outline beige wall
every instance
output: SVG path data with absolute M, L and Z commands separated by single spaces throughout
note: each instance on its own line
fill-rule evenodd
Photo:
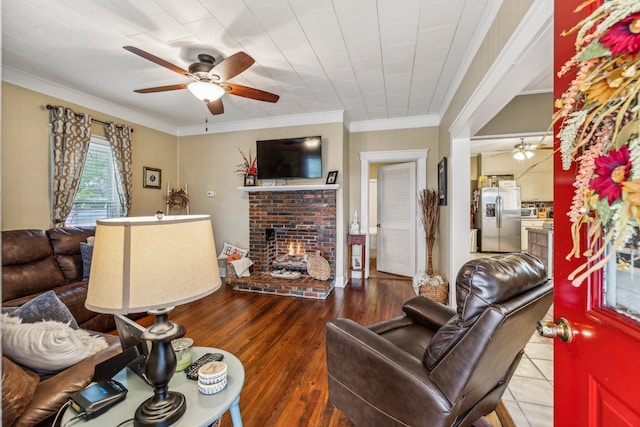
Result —
M 553 105 L 554 101 L 552 93 L 543 93 L 517 96 L 478 132 L 474 136 L 545 132 L 549 129 L 553 113 Z
M 361 196 L 360 169 L 360 153 L 391 150 L 429 149 L 427 161 L 427 187 L 437 187 L 438 140 L 438 128 L 434 127 L 418 128 L 350 133 L 350 147 L 349 160 L 350 164 L 349 175 L 350 190 L 349 195 L 349 212 L 354 212 L 355 209 L 360 209 Z
M 153 214 L 157 209 L 164 209 L 164 200 L 161 190 L 142 189 L 142 167 L 147 166 L 162 169 L 162 179 L 177 180 L 177 164 L 176 160 L 177 138 L 173 136 L 106 115 L 86 108 L 7 83 L 2 83 L 2 230 L 29 228 L 47 229 L 51 226 L 50 199 L 50 164 L 49 111 L 44 107 L 48 104 L 68 106 L 78 112 L 85 112 L 100 120 L 131 125 L 134 129 L 133 140 L 133 201 L 131 214 L 136 216 Z M 93 132 L 97 135 L 104 135 L 102 124 L 93 124 Z
M 327 171 L 339 170 L 337 183 L 341 186 L 337 193 L 337 215 L 338 221 L 336 237 L 339 242 L 345 242 L 344 225 L 345 221 L 344 206 L 344 178 L 345 174 L 344 147 L 344 128 L 342 123 L 314 125 L 244 131 L 194 136 L 180 137 L 178 147 L 180 184 L 187 182 L 189 188 L 191 213 L 212 214 L 215 238 L 218 248 L 225 241 L 241 247 L 249 247 L 249 210 L 247 193 L 238 189 L 243 183 L 243 178 L 235 174 L 236 167 L 242 160 L 239 149 L 248 155 L 250 151 L 255 157 L 256 149 L 256 140 L 317 135 L 322 135 L 323 179 L 289 180 L 289 184 L 325 184 Z M 338 243 L 336 260 L 342 260 L 346 245 Z M 336 274 L 340 277 L 343 273 L 343 265 L 337 265 Z M 206 193 L 211 190 L 217 192 L 214 198 L 207 198 Z M 277 185 L 285 184 L 284 181 L 278 181 Z
M 469 168 L 469 159 L 452 155 L 450 128 L 491 68 L 526 13 L 531 7 L 533 0 L 520 0 L 503 2 L 491 27 L 481 45 L 441 121 L 439 129 L 439 155 L 449 157 L 448 174 L 448 181 L 451 182 L 451 177 L 458 168 Z M 445 206 L 441 207 L 440 218 L 440 232 L 443 236 L 438 247 L 439 258 L 438 265 L 433 267 L 444 273 L 445 277 L 451 282 L 456 272 L 451 270 L 451 260 L 449 256 L 452 252 L 453 245 L 458 243 L 452 242 L 452 229 L 453 225 L 451 221 L 452 213 L 451 208 L 452 202 Z

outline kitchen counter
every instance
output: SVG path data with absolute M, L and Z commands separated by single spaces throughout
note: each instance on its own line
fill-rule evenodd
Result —
M 537 228 L 527 228 L 528 236 L 528 243 L 527 252 L 541 260 L 545 266 L 548 276 L 552 278 L 553 270 L 553 228 L 547 228 L 539 229 Z
M 528 229 L 532 228 L 541 229 L 546 226 L 553 225 L 553 219 L 551 218 L 524 217 L 521 217 L 521 250 L 524 252 L 528 251 Z

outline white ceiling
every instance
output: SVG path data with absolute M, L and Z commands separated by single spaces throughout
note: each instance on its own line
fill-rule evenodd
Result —
M 346 123 L 364 123 L 387 120 L 424 120 L 425 124 L 437 124 L 501 2 L 497 0 L 5 0 L 2 5 L 2 55 L 4 80 L 93 108 L 101 105 L 100 111 L 177 134 L 188 133 L 191 127 L 203 130 L 206 117 L 210 127 L 229 127 L 248 122 L 264 123 L 285 117 L 303 122 L 318 116 L 343 115 Z M 132 45 L 183 68 L 194 62 L 198 53 L 209 53 L 219 61 L 238 51 L 245 51 L 256 60 L 255 65 L 230 81 L 281 95 L 279 103 L 273 104 L 227 95 L 223 97 L 224 115 L 211 116 L 205 105 L 186 90 L 145 94 L 133 93 L 134 89 L 191 82 L 186 78 L 124 50 L 124 45 Z M 549 71 L 527 86 L 527 91 L 539 92 L 551 90 L 551 65 Z

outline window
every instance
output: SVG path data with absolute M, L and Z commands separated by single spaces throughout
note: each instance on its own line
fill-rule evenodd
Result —
M 78 191 L 75 197 L 71 212 L 66 221 L 66 226 L 89 225 L 96 225 L 96 220 L 122 216 L 122 210 L 117 191 L 117 180 L 111 147 L 105 139 L 93 137 L 91 141 Z

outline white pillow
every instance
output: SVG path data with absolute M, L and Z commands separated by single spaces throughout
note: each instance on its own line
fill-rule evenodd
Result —
M 2 314 L 2 352 L 13 361 L 29 368 L 41 374 L 54 374 L 85 359 L 95 353 L 108 347 L 106 340 L 102 337 L 95 336 L 84 330 L 74 330 L 68 325 L 60 322 L 50 321 L 45 321 L 34 323 L 23 323 L 19 317 L 10 317 L 6 314 Z
M 250 249 L 241 248 L 224 242 L 223 248 L 218 258 L 220 260 L 226 260 L 229 255 L 236 253 L 242 258 L 246 257 Z

